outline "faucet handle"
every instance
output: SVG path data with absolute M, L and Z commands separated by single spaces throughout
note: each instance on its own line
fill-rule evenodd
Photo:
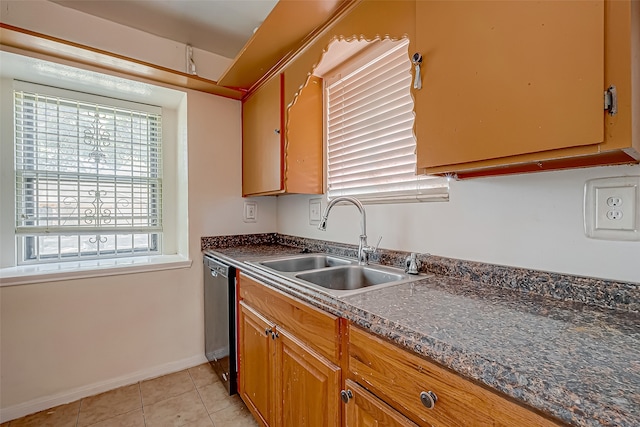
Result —
M 406 258 L 405 261 L 405 272 L 409 274 L 419 274 L 419 271 L 421 267 L 421 263 L 417 258 L 418 254 L 414 253 L 410 253 L 412 254 Z
M 377 242 L 375 247 L 369 246 L 365 246 L 362 250 L 369 254 L 373 254 L 373 253 L 377 252 L 379 245 L 382 239 L 382 236 L 380 236 Z

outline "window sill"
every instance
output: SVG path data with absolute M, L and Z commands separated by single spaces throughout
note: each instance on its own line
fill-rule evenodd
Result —
M 74 262 L 65 262 L 0 268 L 0 287 L 76 279 L 148 272 L 173 269 L 189 268 L 193 261 L 180 255 L 159 255 L 157 256 L 147 256 L 124 258 L 80 261 Z

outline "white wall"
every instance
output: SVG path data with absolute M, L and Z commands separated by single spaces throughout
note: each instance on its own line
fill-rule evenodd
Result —
M 243 200 L 241 196 L 241 102 L 187 90 L 187 101 L 178 108 L 188 113 L 187 121 L 177 123 L 178 129 L 188 141 L 187 152 L 178 153 L 177 163 L 188 170 L 188 192 L 178 194 L 177 218 L 180 223 L 188 222 L 188 235 L 181 235 L 178 248 L 188 244 L 188 252 L 193 262 L 192 267 L 183 269 L 5 287 L 0 288 L 0 414 L 2 420 L 108 389 L 148 376 L 171 372 L 204 360 L 203 305 L 203 286 L 200 238 L 207 235 L 276 232 L 276 202 L 274 198 L 258 200 L 259 215 L 257 223 L 245 224 L 242 220 Z M 184 45 L 90 16 L 47 1 L 3 1 L 0 5 L 2 22 L 180 70 L 184 69 Z M 200 75 L 216 80 L 230 60 L 195 50 L 194 54 Z
M 275 199 L 258 200 L 260 217 L 255 225 L 242 222 L 241 173 L 241 139 L 240 102 L 191 91 L 188 95 L 189 249 L 193 263 L 192 268 L 186 269 L 0 288 L 1 360 L 1 408 L 5 409 L 118 379 L 174 364 L 189 363 L 203 356 L 203 299 L 200 237 L 206 235 L 275 232 Z
M 369 244 L 375 244 L 379 235 L 384 237 L 379 247 L 425 253 L 454 258 L 624 281 L 640 282 L 640 242 L 606 241 L 586 238 L 583 229 L 583 194 L 585 181 L 594 178 L 633 175 L 640 175 L 640 166 L 603 167 L 478 179 L 451 182 L 450 202 L 441 202 L 386 205 L 366 205 Z M 278 199 L 278 233 L 356 244 L 358 240 L 359 226 L 357 211 L 353 206 L 335 206 L 331 212 L 325 233 L 308 224 L 308 196 L 285 196 Z M 321 207 L 327 206 L 324 198 Z
M 179 130 L 186 133 L 189 148 L 181 167 L 188 167 L 188 197 L 178 197 L 182 204 L 188 199 L 188 218 L 184 218 L 185 209 L 178 209 L 178 219 L 188 222 L 188 252 L 193 262 L 192 267 L 184 269 L 6 287 L 0 288 L 0 412 L 3 419 L 13 414 L 20 415 L 114 387 L 148 376 L 170 372 L 204 361 L 203 302 L 203 277 L 199 238 L 206 235 L 274 232 L 276 228 L 276 202 L 274 198 L 258 200 L 259 214 L 258 223 L 246 224 L 242 221 L 243 201 L 241 197 L 241 102 L 187 90 L 187 103 L 179 108 L 187 111 L 187 123 L 178 123 Z

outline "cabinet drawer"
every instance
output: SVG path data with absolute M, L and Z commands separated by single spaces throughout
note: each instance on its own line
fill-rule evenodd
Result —
M 339 350 L 339 318 L 270 288 L 246 276 L 241 273 L 240 284 L 240 298 L 244 300 L 270 320 L 283 327 L 295 335 L 303 338 L 310 346 L 335 364 L 339 364 L 340 357 Z
M 350 376 L 363 386 L 420 425 L 447 426 L 512 426 L 521 425 L 554 426 L 560 425 L 463 378 L 451 372 L 355 327 L 350 326 L 349 335 L 349 354 L 348 359 Z M 420 396 L 422 392 L 432 392 L 438 397 L 433 409 L 428 409 L 422 404 Z
M 418 427 L 414 423 L 409 420 L 367 391 L 350 380 L 345 380 L 345 388 L 351 393 L 350 399 L 346 405 L 346 420 L 345 427 L 367 427 L 372 425 L 390 427 Z

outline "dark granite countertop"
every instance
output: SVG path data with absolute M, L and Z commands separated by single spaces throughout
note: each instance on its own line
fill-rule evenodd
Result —
M 640 426 L 640 315 L 635 311 L 605 308 L 514 289 L 508 289 L 444 275 L 435 275 L 415 282 L 374 290 L 340 299 L 267 275 L 246 262 L 269 256 L 277 256 L 301 253 L 301 248 L 278 244 L 265 244 L 241 239 L 219 246 L 203 244 L 203 248 L 268 284 L 351 321 L 410 350 L 430 358 L 468 378 L 475 380 L 572 425 L 581 426 Z M 624 284 L 635 298 L 636 283 Z

